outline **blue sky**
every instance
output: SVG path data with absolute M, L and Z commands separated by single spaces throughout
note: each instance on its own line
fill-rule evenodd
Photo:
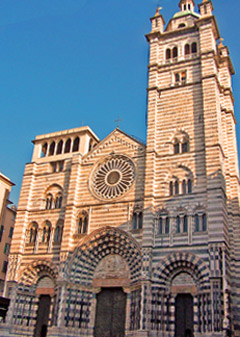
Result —
M 36 135 L 85 125 L 89 125 L 98 136 L 102 139 L 116 127 L 115 121 L 119 115 L 123 120 L 119 128 L 132 135 L 145 139 L 145 126 L 148 47 L 144 35 L 150 31 L 149 18 L 154 15 L 158 4 L 163 7 L 162 12 L 167 22 L 178 9 L 178 0 L 108 0 L 102 1 L 88 0 L 0 0 L 0 89 L 1 115 L 0 170 L 16 184 L 11 193 L 11 199 L 17 203 L 25 163 L 31 161 L 32 147 L 31 141 Z M 240 124 L 240 66 L 239 61 L 240 49 L 239 36 L 240 28 L 239 24 L 240 2 L 236 0 L 213 0 L 214 10 L 224 42 L 229 47 L 236 74 L 233 79 L 236 118 Z M 240 128 L 238 124 L 237 133 Z

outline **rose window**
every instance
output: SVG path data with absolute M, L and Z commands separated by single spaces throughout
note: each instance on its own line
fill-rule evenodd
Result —
M 122 156 L 113 156 L 112 158 L 108 159 L 103 163 L 99 166 L 93 174 L 92 183 L 92 190 L 96 196 L 106 199 L 113 199 L 118 197 L 129 190 L 133 183 L 135 176 L 135 170 L 134 165 L 132 161 L 126 157 Z

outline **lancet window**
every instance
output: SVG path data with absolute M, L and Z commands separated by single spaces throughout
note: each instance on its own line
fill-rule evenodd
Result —
M 42 243 L 49 243 L 51 234 L 51 224 L 50 222 L 46 222 L 44 225 L 42 232 Z
M 81 213 L 78 217 L 77 222 L 77 234 L 87 234 L 88 232 L 88 216 L 87 212 L 85 212 Z
M 166 49 L 166 56 L 165 54 L 166 60 L 175 59 L 178 57 L 178 48 L 176 45 L 175 47 Z
M 206 213 L 199 212 L 194 215 L 195 228 L 195 232 L 199 232 L 206 231 L 207 229 L 207 217 Z
M 133 230 L 142 229 L 143 227 L 143 214 L 141 210 L 136 210 L 133 212 L 132 223 L 132 228 Z
M 61 243 L 62 239 L 63 229 L 63 222 L 61 219 L 57 224 L 55 229 L 54 238 L 54 242 L 57 243 Z
M 176 217 L 176 233 L 188 233 L 188 216 L 185 214 L 181 214 Z
M 170 219 L 167 213 L 160 213 L 156 220 L 156 226 L 157 234 L 160 235 L 165 234 L 169 234 L 170 228 Z
M 37 239 L 38 228 L 38 224 L 37 223 L 33 223 L 30 227 L 29 234 L 29 243 L 31 244 L 35 244 Z

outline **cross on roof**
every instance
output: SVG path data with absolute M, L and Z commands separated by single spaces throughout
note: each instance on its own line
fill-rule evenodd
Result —
M 118 116 L 119 117 L 115 120 L 114 121 L 116 124 L 117 122 L 117 128 L 119 128 L 119 125 L 121 121 L 123 121 L 123 119 L 122 119 Z

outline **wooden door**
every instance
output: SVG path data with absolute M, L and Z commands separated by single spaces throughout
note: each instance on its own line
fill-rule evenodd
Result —
M 38 306 L 37 319 L 34 333 L 34 337 L 46 337 L 47 335 L 47 330 L 49 317 L 51 301 L 51 297 L 48 295 L 41 295 L 39 299 L 39 304 Z
M 176 296 L 175 309 L 175 337 L 193 337 L 193 297 L 189 294 L 180 294 Z
M 94 337 L 125 337 L 125 329 L 126 307 L 126 295 L 121 288 L 104 288 L 97 296 L 97 304 L 96 311 L 95 328 Z

